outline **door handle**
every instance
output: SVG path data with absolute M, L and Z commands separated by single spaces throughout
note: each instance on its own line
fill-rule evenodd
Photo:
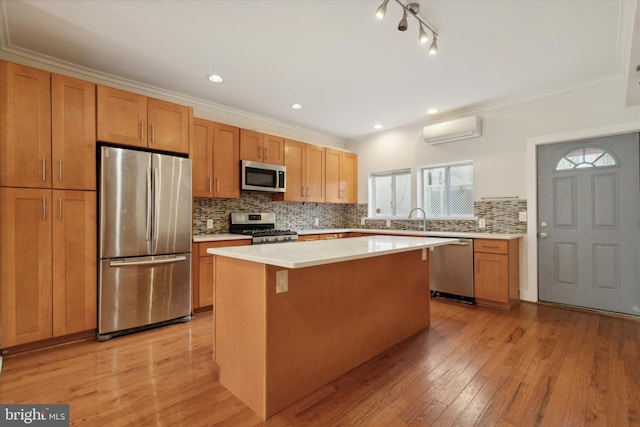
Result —
M 541 239 L 546 239 L 548 236 L 548 234 L 543 232 L 542 233 L 541 232 L 539 236 L 540 238 Z

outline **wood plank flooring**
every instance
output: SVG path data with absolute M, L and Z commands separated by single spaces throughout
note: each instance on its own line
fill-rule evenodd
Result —
M 402 342 L 291 406 L 264 423 L 216 380 L 212 357 L 212 313 L 200 314 L 190 323 L 167 326 L 102 342 L 82 342 L 5 357 L 0 383 L 0 403 L 70 403 L 71 425 L 104 426 L 134 425 L 139 426 L 335 426 L 352 425 L 375 426 L 555 426 L 567 425 L 640 426 L 640 319 L 625 318 L 548 306 L 523 303 L 511 313 L 439 300 L 431 300 L 431 327 Z

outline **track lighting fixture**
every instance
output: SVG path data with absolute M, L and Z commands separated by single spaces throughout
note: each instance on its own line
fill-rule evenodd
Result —
M 403 9 L 403 15 L 397 27 L 399 31 L 406 31 L 408 27 L 407 17 L 409 12 L 419 23 L 419 42 L 422 44 L 427 44 L 429 37 L 428 33 L 425 29 L 425 27 L 431 32 L 433 39 L 428 51 L 432 55 L 437 54 L 437 42 L 438 34 L 433 27 L 426 22 L 419 14 L 420 9 L 420 5 L 414 2 L 406 4 L 406 5 L 399 0 L 395 0 Z M 386 14 L 387 5 L 390 0 L 384 0 L 376 10 L 376 15 L 379 19 L 383 19 Z

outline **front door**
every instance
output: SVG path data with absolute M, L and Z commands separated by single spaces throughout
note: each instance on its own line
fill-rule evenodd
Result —
M 640 249 L 639 152 L 639 134 L 628 134 L 566 143 L 539 146 L 537 150 L 538 206 L 538 258 L 539 300 L 636 315 L 640 315 Z

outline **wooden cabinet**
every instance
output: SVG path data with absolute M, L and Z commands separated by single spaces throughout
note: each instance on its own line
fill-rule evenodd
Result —
M 0 186 L 46 188 L 51 188 L 51 96 L 50 73 L 21 65 L 0 61 Z
M 330 148 L 326 148 L 326 175 L 325 180 L 326 198 L 326 202 L 333 203 L 357 203 L 357 156 L 356 154 Z
M 194 311 L 202 311 L 211 308 L 214 304 L 214 292 L 215 290 L 213 278 L 213 256 L 207 253 L 207 249 L 216 247 L 235 246 L 251 245 L 251 239 L 208 242 L 193 243 L 192 252 L 192 258 L 194 261 L 192 264 L 192 303 Z
M 277 200 L 311 202 L 325 202 L 325 148 L 320 146 L 313 145 L 293 140 L 285 139 L 285 152 L 284 157 L 286 170 L 286 192 L 274 195 L 272 200 Z
M 97 137 L 98 141 L 111 142 L 126 145 L 187 154 L 189 150 L 189 116 L 192 111 L 190 107 L 172 103 L 109 87 L 98 85 L 97 92 Z
M 192 193 L 194 197 L 217 198 L 239 198 L 240 194 L 239 157 L 239 128 L 206 120 L 194 118 L 190 154 L 192 161 Z
M 244 129 L 240 129 L 240 159 L 265 163 L 283 165 L 284 163 L 284 138 Z
M 52 163 L 51 167 L 53 188 L 60 189 L 96 190 L 96 109 L 95 84 L 59 75 L 53 73 L 51 81 L 52 96 L 51 101 L 51 113 Z
M 0 140 L 0 186 L 17 187 L 95 190 L 96 169 L 95 152 L 95 84 L 6 62 L 0 62 L 2 72 L 0 101 L 2 106 Z
M 0 319 L 2 326 L 2 339 L 0 346 L 4 348 L 96 328 L 96 192 L 18 188 L 0 188 L 0 292 Z
M 520 239 L 505 240 L 487 239 L 474 239 L 474 291 L 477 304 L 487 306 L 505 309 L 510 309 L 519 303 L 519 245 Z

